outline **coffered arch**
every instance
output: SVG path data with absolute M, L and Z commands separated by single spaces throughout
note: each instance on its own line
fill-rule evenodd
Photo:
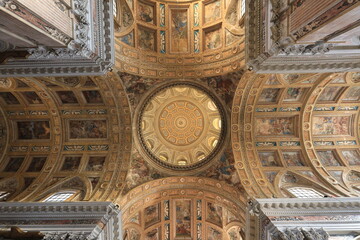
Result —
M 284 197 L 281 187 L 295 185 L 312 185 L 328 195 L 337 196 L 359 195 L 357 191 L 350 187 L 346 175 L 349 170 L 358 168 L 359 164 L 358 157 L 359 146 L 358 121 L 359 89 L 355 74 L 314 74 L 256 75 L 249 72 L 244 75 L 239 84 L 234 99 L 232 111 L 232 145 L 236 161 L 236 165 L 244 187 L 251 196 L 260 197 Z M 357 179 L 353 173 L 351 178 L 354 184 Z M 290 183 L 282 179 L 287 175 Z M 307 183 L 301 184 L 300 179 L 305 179 Z
M 129 166 L 131 145 L 131 113 L 121 80 L 116 74 L 109 74 L 103 77 L 9 78 L 4 80 L 10 83 L 5 87 L 0 88 L 0 104 L 6 116 L 1 121 L 7 121 L 9 128 L 6 132 L 9 140 L 6 146 L 4 158 L 0 161 L 1 165 L 0 182 L 12 177 L 18 178 L 18 187 L 22 189 L 11 195 L 7 200 L 14 201 L 33 201 L 51 189 L 62 190 L 57 186 L 62 186 L 68 182 L 69 177 L 77 176 L 83 192 L 85 200 L 113 200 L 122 192 L 124 179 Z

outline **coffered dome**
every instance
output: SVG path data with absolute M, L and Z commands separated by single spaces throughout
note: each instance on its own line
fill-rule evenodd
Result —
M 178 84 L 165 85 L 150 95 L 145 101 L 139 113 L 137 124 L 139 140 L 147 156 L 155 163 L 168 169 L 177 170 L 191 170 L 199 167 L 210 161 L 219 150 L 222 144 L 225 132 L 224 112 L 220 104 L 214 97 L 199 86 L 188 83 L 176 83 Z

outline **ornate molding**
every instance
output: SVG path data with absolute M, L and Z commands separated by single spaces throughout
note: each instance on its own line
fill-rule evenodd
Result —
M 346 48 L 342 45 L 326 43 L 325 40 L 320 39 L 316 42 L 312 44 L 298 43 L 285 28 L 290 28 L 284 23 L 284 19 L 289 18 L 291 14 L 290 9 L 292 2 L 285 6 L 281 5 L 281 1 L 275 1 L 247 0 L 247 5 L 248 15 L 246 19 L 246 59 L 248 68 L 259 73 L 300 73 L 346 71 L 352 70 L 355 71 L 360 71 L 360 52 L 355 44 L 352 48 Z
M 72 12 L 75 18 L 74 34 L 74 39 L 64 39 L 56 29 L 49 28 L 48 31 L 53 37 L 64 40 L 67 44 L 67 48 L 52 48 L 44 46 L 28 49 L 30 56 L 24 60 L 9 59 L 6 64 L 0 66 L 0 77 L 5 76 L 39 76 L 94 75 L 101 75 L 106 73 L 113 66 L 115 57 L 114 50 L 114 38 L 112 5 L 112 1 L 104 1 L 98 0 L 94 1 L 84 0 L 74 0 L 73 5 Z M 5 6 L 9 1 L 1 0 L 0 6 Z

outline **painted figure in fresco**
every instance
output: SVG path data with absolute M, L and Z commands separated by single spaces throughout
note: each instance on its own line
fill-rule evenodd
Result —
M 70 128 L 70 138 L 76 139 L 79 138 L 106 138 L 107 136 L 107 121 L 105 120 L 72 120 L 69 122 Z
M 18 122 L 17 124 L 18 128 L 18 138 L 21 139 L 50 139 L 50 129 L 49 122 L 47 121 L 26 121 L 22 122 Z
M 278 166 L 278 164 L 275 159 L 275 155 L 276 156 L 274 152 L 259 152 L 259 157 L 263 166 Z
M 153 20 L 152 11 L 151 7 L 143 4 L 139 4 L 139 14 L 140 20 L 144 21 L 145 22 L 152 22 Z
M 319 156 L 320 161 L 321 161 L 324 166 L 341 166 L 335 157 L 333 152 L 331 151 L 318 151 L 317 153 Z
M 139 46 L 140 48 L 145 50 L 149 50 L 153 51 L 155 48 L 155 42 L 154 33 L 151 31 L 150 31 L 139 29 L 139 41 L 138 39 Z
M 284 159 L 286 162 L 288 166 L 304 166 L 302 162 L 301 161 L 301 156 L 299 152 L 284 152 L 283 155 Z
M 222 226 L 222 207 L 212 203 L 208 202 L 207 203 L 207 220 L 208 220 L 220 226 Z
M 179 200 L 181 201 L 176 201 L 176 236 L 191 236 L 191 209 L 191 204 L 189 200 Z
M 31 162 L 31 163 L 28 168 L 27 172 L 40 172 L 42 169 L 44 165 L 47 158 L 45 157 L 34 157 Z
M 360 155 L 358 151 L 356 150 L 346 150 L 342 151 L 342 153 L 345 159 L 348 161 L 349 165 L 360 165 Z
M 29 103 L 30 104 L 42 104 L 42 101 L 40 97 L 34 92 L 25 92 L 21 93 L 23 94 Z
M 146 240 L 159 240 L 159 236 L 158 229 L 153 229 L 153 230 L 147 233 L 146 236 Z
M 291 118 L 276 118 L 272 119 L 257 119 L 256 122 L 256 134 L 259 135 L 288 135 L 293 134 L 292 127 L 293 129 L 293 124 L 291 120 Z
M 220 31 L 218 30 L 210 32 L 205 35 L 206 47 L 208 49 L 215 49 L 219 47 L 220 47 L 221 43 L 220 35 Z
M 57 91 L 57 93 L 60 99 L 63 104 L 67 104 L 78 103 L 77 99 L 72 91 Z
M 159 206 L 157 205 L 152 205 L 154 206 L 150 206 L 146 208 L 145 207 L 144 214 L 145 222 L 145 226 L 149 226 L 154 223 L 158 221 L 159 221 Z
M 94 104 L 99 104 L 103 103 L 103 102 L 100 92 L 95 90 L 91 90 L 89 91 L 83 91 L 83 94 L 87 102 L 87 103 Z
M 133 35 L 132 31 L 130 34 L 129 32 L 129 34 L 122 37 L 121 36 L 121 41 L 130 46 L 134 46 Z
M 349 116 L 345 116 L 333 117 L 331 116 L 327 117 L 323 116 L 325 117 L 314 117 L 313 120 L 313 133 L 316 135 L 349 135 L 349 124 L 350 118 Z

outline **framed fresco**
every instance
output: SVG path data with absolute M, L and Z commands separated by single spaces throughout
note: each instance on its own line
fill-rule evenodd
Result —
M 277 152 L 275 151 L 259 151 L 258 153 L 259 159 L 263 167 L 269 167 L 280 166 L 279 162 L 279 158 Z
M 81 160 L 82 157 L 80 156 L 65 156 L 64 159 L 62 166 L 60 171 L 76 171 L 79 167 Z
M 137 19 L 145 23 L 155 25 L 156 23 L 156 18 L 155 5 L 151 3 L 147 2 L 140 1 L 136 1 L 137 3 Z
M 350 87 L 345 94 L 345 96 L 342 100 L 342 101 L 351 102 L 358 102 L 360 99 L 360 86 L 353 86 L 355 87 Z
M 316 136 L 325 136 L 323 135 L 330 136 L 351 136 L 352 134 L 352 127 L 353 117 L 352 115 L 342 116 L 328 116 L 322 115 L 324 116 L 313 116 L 312 123 L 312 134 Z
M 156 223 L 160 222 L 160 204 L 156 204 L 145 208 L 144 211 L 144 220 L 145 228 L 147 228 L 152 225 Z
M 170 53 L 189 53 L 190 49 L 189 24 L 189 16 L 188 9 L 186 8 L 182 8 L 170 7 Z
M 36 157 L 32 157 L 30 164 L 28 167 L 27 172 L 40 172 L 42 169 L 47 159 L 47 156 L 38 156 Z
M 145 237 L 144 240 L 161 240 L 161 228 L 159 227 L 154 229 L 153 229 L 145 233 Z
M 286 102 L 290 102 L 288 103 L 295 102 L 301 102 L 301 101 L 306 93 L 308 89 L 306 88 L 289 88 L 285 90 L 283 101 Z
M 139 25 L 137 30 L 137 44 L 140 49 L 148 51 L 156 51 L 157 47 L 156 36 L 156 30 L 151 29 L 149 28 L 143 27 Z
M 17 121 L 16 123 L 17 137 L 19 140 L 33 140 L 50 139 L 50 134 L 51 132 L 50 125 L 49 121 L 43 120 L 36 120 L 32 121 Z
M 31 91 L 27 91 L 25 92 L 21 92 L 21 93 L 24 97 L 28 103 L 29 104 L 31 105 L 36 104 L 41 104 L 43 103 L 41 99 L 37 94 L 36 92 Z
M 258 102 L 260 104 L 272 104 L 277 102 L 280 96 L 281 92 L 282 89 L 278 88 L 266 88 L 264 89 L 263 89 L 259 97 Z
M 204 3 L 204 24 L 212 23 L 221 18 L 221 0 L 214 0 L 216 1 L 212 1 Z
M 323 150 L 321 151 L 317 151 L 317 154 L 320 161 L 324 166 L 341 166 L 341 165 L 338 160 L 338 158 L 335 152 L 331 150 Z
M 292 166 L 305 166 L 302 154 L 301 155 L 301 151 L 297 151 L 295 150 L 293 151 L 284 151 L 282 152 L 283 158 L 287 165 L 287 166 L 291 167 Z
M 294 116 L 293 117 L 289 117 L 265 118 L 256 118 L 255 121 L 255 135 L 259 137 L 274 136 L 274 137 L 287 136 L 296 136 L 297 134 L 296 128 L 297 122 L 297 118 L 298 117 Z
M 20 156 L 18 157 L 10 157 L 8 158 L 8 162 L 6 166 L 3 171 L 6 172 L 17 172 L 21 166 L 24 161 L 25 157 Z
M 360 154 L 358 150 L 352 149 L 341 150 L 342 155 L 346 161 L 347 161 L 350 166 L 360 166 Z
M 223 33 L 221 26 L 222 25 L 217 25 L 210 28 L 204 29 L 203 31 L 204 44 L 203 48 L 205 51 L 208 50 L 213 50 L 222 47 L 223 37 L 222 35 Z
M 20 103 L 19 101 L 13 93 L 9 92 L 0 92 L 0 96 L 7 105 L 19 105 Z
M 61 103 L 64 104 L 78 104 L 78 101 L 73 91 L 56 91 L 56 95 L 57 94 L 59 98 Z
M 217 204 L 210 202 L 206 202 L 206 220 L 220 227 L 224 226 L 223 225 L 223 210 L 221 206 Z
M 176 218 L 175 227 L 175 239 L 179 238 L 180 239 L 187 238 L 191 238 L 192 234 L 192 221 L 191 217 L 192 213 L 192 207 L 191 200 L 183 199 L 179 200 L 175 200 L 175 214 Z
M 222 231 L 215 228 L 211 226 L 208 226 L 207 229 L 207 236 L 206 240 L 218 240 L 223 239 L 222 232 Z
M 86 167 L 86 171 L 101 171 L 104 169 L 105 159 L 106 161 L 106 156 L 90 156 Z
M 327 86 L 322 92 L 318 99 L 318 101 L 323 102 L 333 102 L 337 101 L 337 100 L 341 94 L 345 89 L 344 87 L 332 86 Z
M 67 121 L 68 129 L 68 133 L 69 139 L 105 139 L 109 136 L 107 131 L 108 127 L 107 124 L 107 120 L 102 119 L 102 120 L 98 119 L 100 120 L 69 120 Z
M 89 90 L 85 91 L 82 91 L 82 93 L 84 97 L 87 104 L 103 104 L 103 100 L 101 95 L 99 91 L 95 90 Z

